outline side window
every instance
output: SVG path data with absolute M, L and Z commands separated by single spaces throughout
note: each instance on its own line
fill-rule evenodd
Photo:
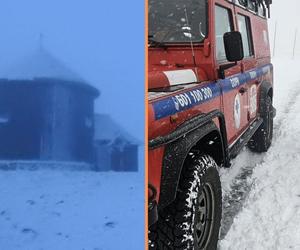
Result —
M 250 20 L 248 17 L 242 15 L 238 15 L 238 28 L 241 33 L 242 37 L 244 52 L 244 57 L 249 57 L 253 55 L 253 47 L 251 31 Z
M 226 61 L 226 57 L 224 45 L 223 38 L 224 33 L 229 32 L 233 30 L 232 21 L 232 16 L 230 10 L 216 5 L 215 14 L 216 19 L 215 24 L 216 47 L 216 55 L 217 61 Z

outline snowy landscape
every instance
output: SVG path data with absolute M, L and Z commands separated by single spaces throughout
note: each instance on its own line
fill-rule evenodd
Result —
M 290 60 L 286 55 L 273 58 L 274 70 L 274 105 L 278 111 L 274 123 L 274 133 L 273 144 L 267 153 L 259 155 L 252 153 L 246 148 L 234 161 L 231 169 L 222 169 L 223 201 L 223 221 L 221 233 L 220 249 L 256 249 L 300 249 L 300 187 L 299 183 L 300 177 L 300 140 L 300 114 L 299 110 L 300 104 L 300 81 L 299 60 Z
M 117 5 L 107 1 L 96 1 L 50 0 L 42 1 L 30 0 L 26 1 L 2 0 L 1 5 L 0 28 L 1 32 L 0 61 L 0 78 L 31 80 L 38 77 L 86 81 L 101 92 L 101 96 L 95 101 L 95 105 L 77 105 L 93 110 L 96 115 L 108 113 L 115 122 L 114 131 L 117 124 L 143 144 L 144 132 L 144 107 L 135 103 L 144 103 L 144 59 L 143 22 L 144 14 L 142 10 L 144 6 L 142 1 L 131 5 L 121 0 Z M 139 172 L 100 172 L 92 171 L 84 164 L 69 162 L 74 161 L 87 162 L 82 159 L 51 159 L 40 164 L 42 157 L 26 157 L 27 161 L 19 158 L 0 158 L 0 250 L 112 250 L 116 249 L 141 250 L 144 245 L 144 183 L 143 156 L 139 160 Z M 35 141 L 43 142 L 44 148 L 55 148 L 63 142 L 69 131 L 73 131 L 71 139 L 82 134 L 67 126 L 65 132 L 58 134 L 56 143 L 45 143 L 44 139 Z M 25 136 L 18 136 L 18 133 L 1 133 L 18 138 L 14 141 L 17 148 L 21 144 L 28 148 L 26 137 L 28 130 L 39 131 L 32 126 L 24 128 L 24 124 L 18 130 Z M 66 124 L 78 125 L 78 122 L 63 122 L 72 116 L 59 116 L 55 115 L 53 120 L 61 127 Z M 128 29 L 120 28 L 120 19 L 125 27 L 135 26 L 130 39 L 122 39 L 122 46 L 127 49 L 120 49 L 120 38 L 128 37 Z M 6 114 L 1 106 L 0 122 L 1 126 L 9 121 L 10 116 Z M 34 116 L 27 110 L 19 113 L 18 117 L 28 116 L 32 125 Z M 75 101 L 64 96 L 60 99 L 75 105 L 80 104 L 77 96 Z M 84 120 L 85 128 L 93 127 L 88 115 Z M 56 111 L 66 110 L 69 104 L 58 104 Z M 24 95 L 30 100 L 37 100 L 40 95 L 29 98 L 30 91 L 26 90 Z M 47 59 L 39 53 L 31 53 L 45 50 L 49 52 Z M 97 138 L 89 143 L 102 145 L 97 132 Z M 15 106 L 24 107 L 19 98 L 15 98 Z M 76 148 L 71 141 L 64 149 L 69 150 Z M 43 106 L 35 103 L 35 107 L 50 107 L 49 103 Z M 133 110 L 135 115 L 128 118 L 128 112 Z M 79 138 L 80 146 L 84 144 L 85 139 Z M 136 166 L 128 164 L 132 171 L 136 170 Z M 110 165 L 104 165 L 105 170 L 112 169 Z M 64 154 L 61 148 L 53 151 Z M 11 97 L 1 91 L 2 97 Z M 136 15 L 128 15 L 128 11 L 132 11 Z M 43 94 L 41 100 L 48 100 Z M 71 153 L 63 156 L 79 155 Z M 39 88 L 43 84 L 34 84 Z M 3 151 L 12 151 L 5 147 Z M 90 153 L 94 152 L 84 146 Z M 50 112 L 42 112 L 48 116 Z M 72 89 L 78 84 L 72 84 Z M 13 159 L 9 163 L 4 161 Z M 49 128 L 42 131 L 51 131 Z M 51 52 L 55 57 L 49 56 Z M 34 55 L 34 60 L 29 59 Z
M 0 225 L 0 249 L 7 250 L 42 250 L 109 250 L 122 249 L 127 250 L 142 249 L 144 245 L 144 192 L 143 173 L 115 173 L 111 172 L 103 173 L 88 171 L 66 171 L 46 170 L 30 171 L 26 170 L 8 171 L 0 170 Z
M 97 172 L 78 167 L 74 170 L 74 165 L 64 166 L 63 171 L 58 164 L 56 169 L 41 167 L 35 162 L 26 170 L 14 163 L 5 168 L 5 162 L 0 162 L 0 250 L 139 250 L 144 248 L 145 243 L 144 220 L 144 180 L 143 157 L 140 157 L 139 172 Z M 300 55 L 292 56 L 295 26 L 299 22 L 299 9 L 292 5 L 296 1 L 275 1 L 270 22 L 270 42 L 272 46 L 275 21 L 278 21 L 278 49 L 272 61 L 274 65 L 274 105 L 277 110 L 277 115 L 274 121 L 274 133 L 273 144 L 267 153 L 261 154 L 252 153 L 246 148 L 233 160 L 231 169 L 221 169 L 221 178 L 223 190 L 223 217 L 220 235 L 219 250 L 241 250 L 245 249 L 264 250 L 300 249 L 300 99 Z M 123 1 L 124 6 L 110 9 L 98 2 L 102 6 L 82 4 L 91 8 L 84 11 L 89 14 L 82 16 L 82 5 L 77 5 L 77 11 L 69 11 L 69 7 L 74 1 L 66 1 L 64 9 L 60 0 L 57 5 L 41 3 L 29 5 L 26 0 L 23 5 L 28 5 L 28 9 L 22 7 L 13 15 L 8 11 L 3 11 L 1 30 L 7 30 L 7 34 L 2 36 L 2 43 L 7 45 L 0 48 L 0 69 L 11 55 L 22 53 L 32 46 L 30 38 L 44 30 L 48 31 L 46 45 L 60 54 L 103 90 L 104 95 L 97 104 L 97 108 L 109 113 L 117 113 L 117 120 L 125 122 L 131 133 L 136 132 L 142 138 L 144 106 L 136 103 L 144 103 L 143 86 L 143 34 L 144 25 L 142 21 L 130 20 L 136 15 L 130 15 L 124 10 L 128 3 Z M 111 15 L 115 11 L 120 20 L 128 20 L 127 27 L 140 25 L 135 38 L 124 39 L 122 46 L 127 47 L 122 57 L 133 61 L 118 60 L 120 49 L 107 49 L 109 42 L 115 48 L 119 48 L 119 37 L 128 37 L 128 29 L 119 29 L 119 19 L 115 20 L 115 28 L 107 24 L 107 20 L 112 20 Z M 20 23 L 30 19 L 29 9 L 33 10 L 38 16 L 27 23 L 26 28 L 20 28 Z M 131 79 L 127 84 L 119 84 L 117 92 L 111 83 L 123 82 L 124 76 Z M 129 111 L 138 109 L 139 115 L 130 116 L 119 107 L 125 107 Z M 99 27 L 98 23 L 104 23 L 98 37 L 91 39 Z M 41 24 L 46 12 L 50 24 Z M 64 15 L 68 11 L 72 14 L 79 13 L 69 18 Z M 0 123 L 7 122 L 8 117 L 0 117 Z M 60 36 L 71 29 L 71 36 Z M 13 52 L 20 45 L 21 40 L 25 46 Z M 123 94 L 129 89 L 133 92 L 129 95 Z M 19 30 L 21 34 L 15 35 L 14 30 Z M 60 18 L 53 18 L 54 11 Z M 99 15 L 99 7 L 105 10 Z M 67 25 L 66 19 L 70 19 L 70 26 Z M 142 10 L 134 12 L 144 15 Z M 115 37 L 108 35 L 111 30 Z M 88 23 L 80 23 L 90 18 Z M 27 29 L 33 29 L 25 35 Z M 4 20 L 9 20 L 11 27 Z M 136 72 L 141 72 L 141 78 Z M 73 31 L 70 27 L 77 27 Z M 54 42 L 56 36 L 60 38 Z M 98 20 L 101 15 L 102 21 Z

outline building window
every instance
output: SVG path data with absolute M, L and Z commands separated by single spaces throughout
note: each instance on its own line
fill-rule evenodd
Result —
M 253 45 L 252 41 L 251 28 L 250 21 L 249 17 L 244 16 L 242 15 L 238 15 L 238 28 L 242 36 L 243 45 L 244 53 L 244 57 L 249 57 L 253 56 Z
M 10 118 L 8 114 L 0 114 L 0 126 L 1 124 L 5 124 L 9 123 Z
M 229 32 L 233 30 L 232 19 L 231 11 L 230 10 L 217 5 L 216 4 L 215 13 L 216 20 L 215 22 L 215 26 L 216 46 L 216 55 L 217 61 L 221 62 L 223 61 L 227 61 L 226 56 L 224 45 L 223 37 L 226 32 Z

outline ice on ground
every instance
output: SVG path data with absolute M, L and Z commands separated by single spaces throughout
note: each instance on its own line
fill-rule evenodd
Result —
M 226 221 L 228 226 L 228 231 L 224 230 L 224 239 L 220 241 L 219 249 L 253 249 L 257 250 L 262 249 L 300 249 L 300 186 L 299 182 L 300 178 L 300 115 L 299 111 L 300 103 L 300 74 L 298 70 L 299 61 L 294 61 L 282 58 L 274 59 L 274 81 L 275 85 L 274 98 L 274 104 L 277 109 L 277 115 L 274 126 L 274 136 L 273 145 L 267 153 L 261 155 L 253 154 L 246 150 L 235 160 L 232 169 L 222 171 L 222 179 L 224 198 L 228 195 L 237 192 L 243 193 L 238 195 L 238 199 L 242 198 L 245 201 L 240 202 L 233 199 L 233 207 L 238 203 L 239 205 L 231 222 Z M 244 180 L 238 176 L 243 173 L 247 166 L 249 166 L 250 171 L 243 184 L 239 186 L 235 186 L 236 182 Z
M 143 175 L 139 173 L 103 173 L 87 171 L 64 171 L 48 170 L 28 171 L 18 170 L 16 171 L 0 171 L 0 249 L 13 250 L 41 250 L 65 250 L 69 249 L 76 250 L 112 250 L 119 249 L 138 250 L 143 248 L 144 244 L 144 192 Z

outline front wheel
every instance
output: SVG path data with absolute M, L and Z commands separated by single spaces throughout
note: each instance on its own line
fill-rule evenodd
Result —
M 208 155 L 204 155 L 190 154 L 184 166 L 180 181 L 176 198 L 173 203 L 159 212 L 159 221 L 150 229 L 149 236 L 149 249 L 156 249 L 160 250 L 169 249 L 175 250 L 184 249 L 198 250 L 203 249 L 208 249 L 210 250 L 217 249 L 222 210 L 222 196 L 221 185 L 217 165 L 213 158 Z

